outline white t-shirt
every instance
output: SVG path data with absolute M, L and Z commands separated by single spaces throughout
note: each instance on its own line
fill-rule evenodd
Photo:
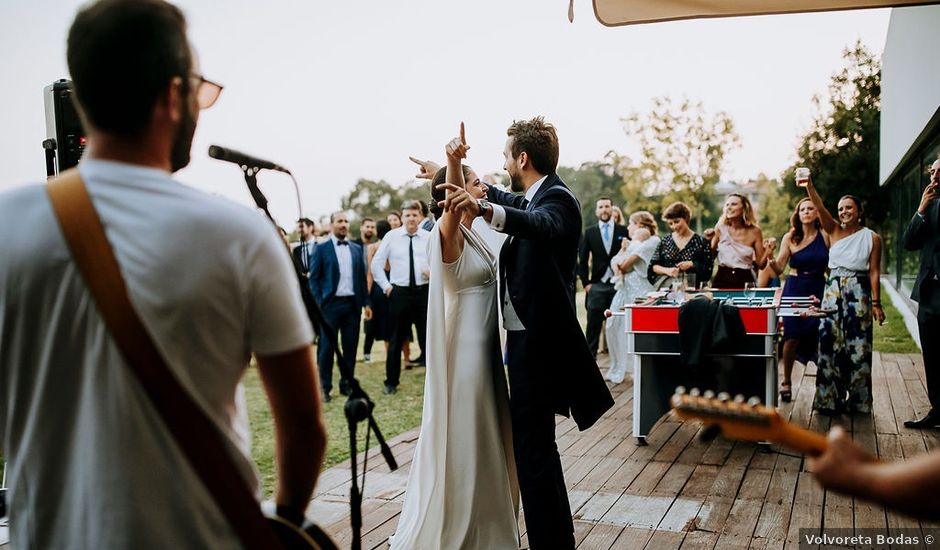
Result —
M 13 548 L 237 548 L 240 543 L 197 477 L 111 339 L 72 260 L 43 186 L 26 186 L 0 194 L 0 438 L 8 469 L 10 523 Z M 164 171 L 86 158 L 79 168 L 122 270 L 133 305 L 173 373 L 227 436 L 238 467 L 257 491 L 259 482 L 250 457 L 250 441 L 243 393 L 239 383 L 252 352 L 265 355 L 289 352 L 308 344 L 313 336 L 288 253 L 274 226 L 254 211 L 177 183 Z

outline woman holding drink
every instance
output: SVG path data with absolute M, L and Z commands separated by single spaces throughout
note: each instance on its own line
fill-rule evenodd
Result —
M 806 187 L 809 198 L 817 210 L 822 230 L 830 235 L 830 245 L 828 266 L 830 271 L 824 290 L 821 309 L 833 313 L 821 321 L 819 331 L 819 353 L 814 408 L 823 414 L 833 415 L 845 412 L 870 413 L 872 409 L 871 372 L 872 346 L 872 319 L 883 324 L 885 317 L 880 300 L 880 265 L 882 244 L 880 236 L 861 224 L 862 208 L 859 198 L 847 194 L 838 201 L 838 220 L 828 212 L 810 177 L 806 176 Z
M 818 212 L 811 199 L 805 197 L 797 205 L 791 219 L 791 229 L 782 239 L 778 258 L 768 260 L 768 268 L 779 276 L 784 270 L 789 260 L 790 270 L 783 289 L 783 297 L 809 296 L 822 297 L 825 284 L 825 272 L 829 259 L 829 235 L 822 230 Z M 781 402 L 790 402 L 792 397 L 791 376 L 793 365 L 798 354 L 804 358 L 815 357 L 818 345 L 819 323 L 818 318 L 784 317 L 783 350 L 783 380 L 780 385 L 779 394 Z

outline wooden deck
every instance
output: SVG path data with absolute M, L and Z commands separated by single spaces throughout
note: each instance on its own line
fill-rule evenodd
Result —
M 922 523 L 872 504 L 822 490 L 809 473 L 805 460 L 786 451 L 764 453 L 755 444 L 718 439 L 706 444 L 698 440 L 699 423 L 684 423 L 667 414 L 651 431 L 645 447 L 637 447 L 631 433 L 632 385 L 629 380 L 611 389 L 617 404 L 596 426 L 580 434 L 571 420 L 560 418 L 555 431 L 566 476 L 579 549 L 692 548 L 798 548 L 799 528 L 925 528 L 939 525 Z M 902 421 L 928 412 L 921 356 L 874 354 L 874 415 L 837 419 L 863 446 L 887 460 L 906 458 L 940 447 L 940 432 L 906 430 Z M 391 473 L 375 448 L 370 453 L 363 506 L 363 548 L 387 548 L 387 537 L 395 532 L 417 438 L 417 429 L 389 441 L 400 467 Z M 349 462 L 323 472 L 309 513 L 334 536 L 341 547 L 348 547 L 351 534 L 348 515 Z M 798 425 L 826 432 L 831 419 L 814 414 L 811 407 L 815 386 L 814 370 L 797 363 L 793 377 L 794 402 L 781 406 L 782 414 Z M 523 534 L 523 547 L 529 547 Z

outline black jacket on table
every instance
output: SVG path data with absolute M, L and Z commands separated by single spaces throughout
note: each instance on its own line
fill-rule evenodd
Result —
M 580 244 L 578 273 L 583 286 L 600 282 L 608 269 L 611 258 L 620 251 L 623 239 L 628 239 L 628 232 L 626 227 L 613 223 L 613 234 L 611 240 L 611 245 L 609 249 L 605 249 L 600 227 L 596 224 L 587 229 Z M 589 257 L 591 266 L 589 271 Z
M 930 277 L 940 276 L 940 200 L 933 200 L 922 217 L 915 213 L 902 237 L 904 248 L 910 251 L 920 250 L 920 265 L 919 272 L 911 293 L 911 298 L 916 301 L 921 302 L 921 288 L 924 281 Z M 935 302 L 940 297 L 934 297 Z
M 489 187 L 488 200 L 504 207 L 506 216 L 503 232 L 509 236 L 500 253 L 501 301 L 507 292 L 517 315 L 528 333 L 526 355 L 530 368 L 544 369 L 531 382 L 533 386 L 540 387 L 556 413 L 573 417 L 581 431 L 590 427 L 613 405 L 613 400 L 587 344 L 576 314 L 575 303 L 575 280 L 577 255 L 582 223 L 580 205 L 574 195 L 556 175 L 549 175 L 528 204 L 524 197 Z

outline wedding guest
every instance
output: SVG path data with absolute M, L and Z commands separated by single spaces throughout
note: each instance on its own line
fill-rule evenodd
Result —
M 390 338 L 389 315 L 389 305 L 387 296 L 374 281 L 371 269 L 367 269 L 367 285 L 372 304 L 373 316 L 369 323 L 369 330 L 365 332 L 363 355 L 363 361 L 370 364 L 372 360 L 371 353 L 374 341 L 384 341 L 387 354 Z M 367 245 L 366 253 L 367 257 L 367 266 L 371 266 L 372 260 L 384 237 L 391 229 L 387 220 L 380 220 L 375 223 L 377 240 Z M 384 270 L 387 278 L 388 270 Z
M 596 357 L 600 336 L 604 322 L 604 311 L 609 308 L 615 292 L 612 280 L 613 272 L 610 267 L 610 258 L 621 249 L 621 240 L 627 239 L 627 229 L 621 225 L 615 225 L 611 219 L 612 203 L 610 197 L 601 197 L 596 200 L 595 214 L 598 222 L 585 230 L 580 243 L 578 258 L 578 271 L 585 293 L 585 305 L 587 320 L 585 335 L 592 354 Z
M 816 207 L 809 198 L 804 198 L 797 205 L 791 217 L 791 230 L 781 239 L 781 249 L 777 258 L 768 261 L 768 267 L 777 275 L 782 274 L 789 260 L 790 269 L 784 285 L 783 297 L 809 297 L 822 298 L 826 280 L 825 273 L 829 259 L 829 235 L 823 231 Z M 792 397 L 791 376 L 794 362 L 799 355 L 804 361 L 815 358 L 818 347 L 819 319 L 812 317 L 783 317 L 784 328 L 782 349 L 783 379 L 778 390 L 781 402 L 790 402 Z
M 632 304 L 637 297 L 643 296 L 654 289 L 647 277 L 649 262 L 661 240 L 656 236 L 657 226 L 651 213 L 644 211 L 639 211 L 632 214 L 627 229 L 631 240 L 623 239 L 621 251 L 612 258 L 610 264 L 614 272 L 614 285 L 617 290 L 610 307 L 611 311 L 618 312 L 624 305 Z M 623 382 L 626 373 L 630 371 L 631 355 L 627 353 L 627 343 L 623 316 L 610 316 L 606 322 L 606 330 L 611 362 L 605 378 L 616 384 Z
M 671 279 L 679 278 L 684 273 L 694 276 L 697 286 L 707 284 L 711 276 L 712 266 L 711 248 L 705 239 L 692 231 L 688 224 L 693 213 L 685 203 L 676 202 L 669 205 L 661 216 L 672 232 L 661 239 L 650 261 L 648 276 L 649 280 L 657 288 L 667 286 Z
M 621 208 L 615 205 L 612 206 L 611 219 L 614 224 L 621 226 L 624 225 L 624 216 L 623 212 Z
M 756 284 L 754 267 L 761 271 L 766 265 L 769 254 L 764 248 L 762 232 L 756 223 L 756 219 L 750 201 L 746 196 L 736 193 L 732 193 L 727 196 L 722 214 L 714 229 L 707 230 L 704 235 L 710 242 L 712 251 L 717 253 L 718 267 L 712 282 L 715 288 L 742 289 L 747 283 Z
M 402 219 L 400 211 L 392 211 L 387 214 L 387 221 L 390 225 L 391 229 L 396 229 L 402 226 Z
M 872 321 L 884 322 L 885 316 L 880 300 L 880 267 L 882 244 L 880 236 L 861 224 L 862 206 L 857 196 L 845 195 L 838 202 L 838 221 L 831 215 L 824 205 L 810 178 L 806 187 L 809 196 L 818 212 L 822 230 L 830 235 L 829 272 L 820 309 L 833 311 L 832 315 L 821 320 L 814 407 L 822 414 L 835 415 L 844 412 L 871 413 L 872 399 L 871 363 L 872 357 Z

